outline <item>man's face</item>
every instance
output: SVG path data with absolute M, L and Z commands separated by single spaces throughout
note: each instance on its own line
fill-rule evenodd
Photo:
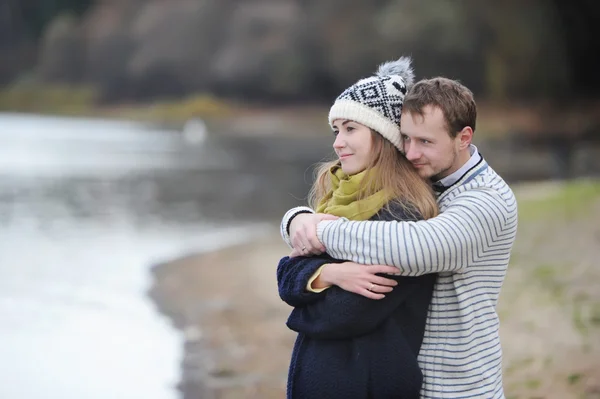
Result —
M 443 178 L 451 174 L 462 166 L 459 157 L 459 151 L 466 146 L 461 144 L 461 133 L 456 138 L 452 138 L 448 132 L 441 109 L 426 105 L 423 116 L 402 111 L 400 125 L 405 156 L 414 166 L 421 177 L 435 181 Z

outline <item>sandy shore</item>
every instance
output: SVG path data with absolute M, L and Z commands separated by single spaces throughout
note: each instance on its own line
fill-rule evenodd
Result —
M 289 252 L 277 234 L 273 233 L 254 242 L 206 254 L 191 256 L 155 267 L 155 284 L 150 293 L 160 310 L 171 318 L 175 324 L 183 333 L 185 340 L 185 356 L 183 360 L 181 389 L 185 399 L 198 398 L 284 398 L 289 358 L 295 335 L 284 325 L 290 308 L 278 298 L 275 269 L 278 261 Z
M 184 399 L 199 398 L 284 398 L 288 362 L 295 336 L 284 324 L 290 309 L 278 298 L 275 271 L 278 260 L 289 252 L 273 226 L 273 233 L 247 244 L 207 254 L 191 256 L 155 267 L 155 283 L 150 293 L 160 310 L 170 317 L 185 337 L 185 356 L 183 360 L 181 389 Z M 600 295 L 598 291 L 600 275 L 596 260 L 600 257 L 600 199 L 588 204 L 589 212 L 576 217 L 570 214 L 552 219 L 542 218 L 521 223 L 511 265 L 502 292 L 499 309 L 504 356 L 504 383 L 507 398 L 600 398 Z M 532 195 L 534 202 L 539 189 L 523 191 L 523 198 Z

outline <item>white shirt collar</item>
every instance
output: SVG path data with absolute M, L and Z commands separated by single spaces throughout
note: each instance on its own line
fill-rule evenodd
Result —
M 471 144 L 469 148 L 470 153 L 470 157 L 468 161 L 461 167 L 456 171 L 450 175 L 443 178 L 435 183 L 440 184 L 444 187 L 448 187 L 455 183 L 469 170 L 474 166 L 481 160 L 481 156 L 478 151 L 477 147 L 475 145 Z

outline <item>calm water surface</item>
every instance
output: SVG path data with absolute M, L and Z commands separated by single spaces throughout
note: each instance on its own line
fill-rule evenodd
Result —
M 133 123 L 80 119 L 65 119 L 28 115 L 0 114 L 0 321 L 0 399 L 148 398 L 178 398 L 176 385 L 180 374 L 181 344 L 179 334 L 156 310 L 145 294 L 150 285 L 149 267 L 153 264 L 195 251 L 211 250 L 243 240 L 247 232 L 264 231 L 265 225 L 238 223 L 231 227 L 208 218 L 190 186 L 198 184 L 199 175 L 209 170 L 225 172 L 236 167 L 236 161 L 225 151 L 202 144 L 188 144 L 178 132 L 155 130 Z M 192 180 L 186 186 L 186 175 Z

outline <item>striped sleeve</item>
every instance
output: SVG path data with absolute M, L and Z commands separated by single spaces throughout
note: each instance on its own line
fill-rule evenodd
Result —
M 507 257 L 506 249 L 511 246 L 517 221 L 516 201 L 507 201 L 506 196 L 493 189 L 482 187 L 464 191 L 456 195 L 449 203 L 448 207 L 437 217 L 424 221 L 411 222 L 355 221 L 340 220 L 320 222 L 317 228 L 317 236 L 332 257 L 367 264 L 386 264 L 398 267 L 403 275 L 414 276 L 431 273 L 446 272 L 462 272 L 468 266 L 475 266 L 490 259 Z
M 289 247 L 293 249 L 288 229 L 288 225 L 293 217 L 300 213 L 316 213 L 309 207 L 304 206 L 300 206 L 291 209 L 284 214 L 280 227 L 280 233 L 284 241 Z

